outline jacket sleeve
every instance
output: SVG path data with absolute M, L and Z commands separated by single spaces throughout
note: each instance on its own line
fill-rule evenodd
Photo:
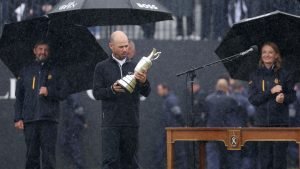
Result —
M 16 100 L 14 105 L 15 111 L 14 122 L 16 122 L 23 119 L 22 113 L 24 101 L 25 89 L 24 91 L 23 72 L 25 70 L 22 70 L 19 77 L 17 79 L 16 90 L 15 94 L 16 96 Z
M 48 78 L 48 83 L 47 81 L 46 86 L 48 91 L 48 95 L 47 98 L 57 100 L 63 101 L 62 100 L 66 99 L 66 97 L 70 94 L 68 88 L 69 87 L 68 83 L 66 79 L 63 75 L 63 71 L 59 69 L 57 69 L 53 71 L 53 82 L 49 83 L 48 84 L 49 80 Z
M 267 91 L 263 92 L 261 89 L 261 86 L 257 86 L 258 83 L 256 83 L 258 80 L 254 73 L 250 75 L 249 88 L 249 99 L 250 103 L 254 105 L 254 106 L 258 106 L 265 103 L 274 96 L 272 95 L 271 91 Z
M 151 91 L 151 88 L 150 83 L 147 79 L 146 82 L 144 84 L 138 83 L 140 90 L 140 94 L 146 97 L 148 97 Z
M 116 94 L 113 92 L 112 87 L 113 86 L 107 86 L 105 83 L 105 77 L 104 77 L 101 64 L 97 64 L 96 68 L 95 69 L 94 75 L 93 90 L 93 94 L 96 100 L 112 99 L 116 97 Z
M 286 84 L 284 90 L 283 88 L 284 96 L 284 104 L 288 104 L 286 105 L 293 103 L 296 99 L 296 93 L 294 89 L 294 79 L 291 73 L 287 73 L 286 80 Z

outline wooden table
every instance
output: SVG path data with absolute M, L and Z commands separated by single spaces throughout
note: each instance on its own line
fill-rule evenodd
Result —
M 300 128 L 277 128 L 273 127 L 265 128 L 205 128 L 207 127 L 199 128 L 177 127 L 175 128 L 166 128 L 167 134 L 167 169 L 173 169 L 174 167 L 173 160 L 174 162 L 174 145 L 176 141 L 220 141 L 224 143 L 228 150 L 240 150 L 244 146 L 247 141 L 295 141 L 299 146 L 299 153 L 300 151 Z M 205 146 L 203 142 L 200 148 L 200 169 L 205 169 Z M 299 169 L 300 167 L 300 152 L 299 154 Z

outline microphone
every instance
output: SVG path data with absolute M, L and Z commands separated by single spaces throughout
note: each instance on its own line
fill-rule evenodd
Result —
M 238 54 L 241 56 L 243 56 L 253 52 L 257 52 L 258 50 L 258 49 L 257 45 L 254 45 L 252 46 L 247 50 L 240 53 Z

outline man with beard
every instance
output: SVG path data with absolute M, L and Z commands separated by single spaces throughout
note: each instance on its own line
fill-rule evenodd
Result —
M 50 50 L 48 43 L 44 41 L 38 41 L 34 47 L 33 52 L 36 58 L 34 62 L 23 68 L 18 77 L 16 91 L 15 114 L 15 127 L 24 131 L 26 146 L 27 150 L 26 155 L 26 169 L 54 169 L 56 161 L 55 158 L 55 149 L 57 137 L 57 127 L 59 108 L 59 101 L 64 99 L 68 93 L 65 87 L 67 86 L 61 76 L 57 69 L 53 66 L 49 60 Z

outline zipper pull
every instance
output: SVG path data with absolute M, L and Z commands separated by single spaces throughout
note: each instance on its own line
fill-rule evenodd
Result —
M 121 77 L 122 79 L 123 77 L 122 65 L 119 64 L 120 71 Z
M 262 91 L 265 92 L 265 82 L 266 81 L 262 80 Z
M 36 79 L 34 75 L 33 77 L 32 84 L 32 88 L 34 91 L 35 87 L 35 83 Z

